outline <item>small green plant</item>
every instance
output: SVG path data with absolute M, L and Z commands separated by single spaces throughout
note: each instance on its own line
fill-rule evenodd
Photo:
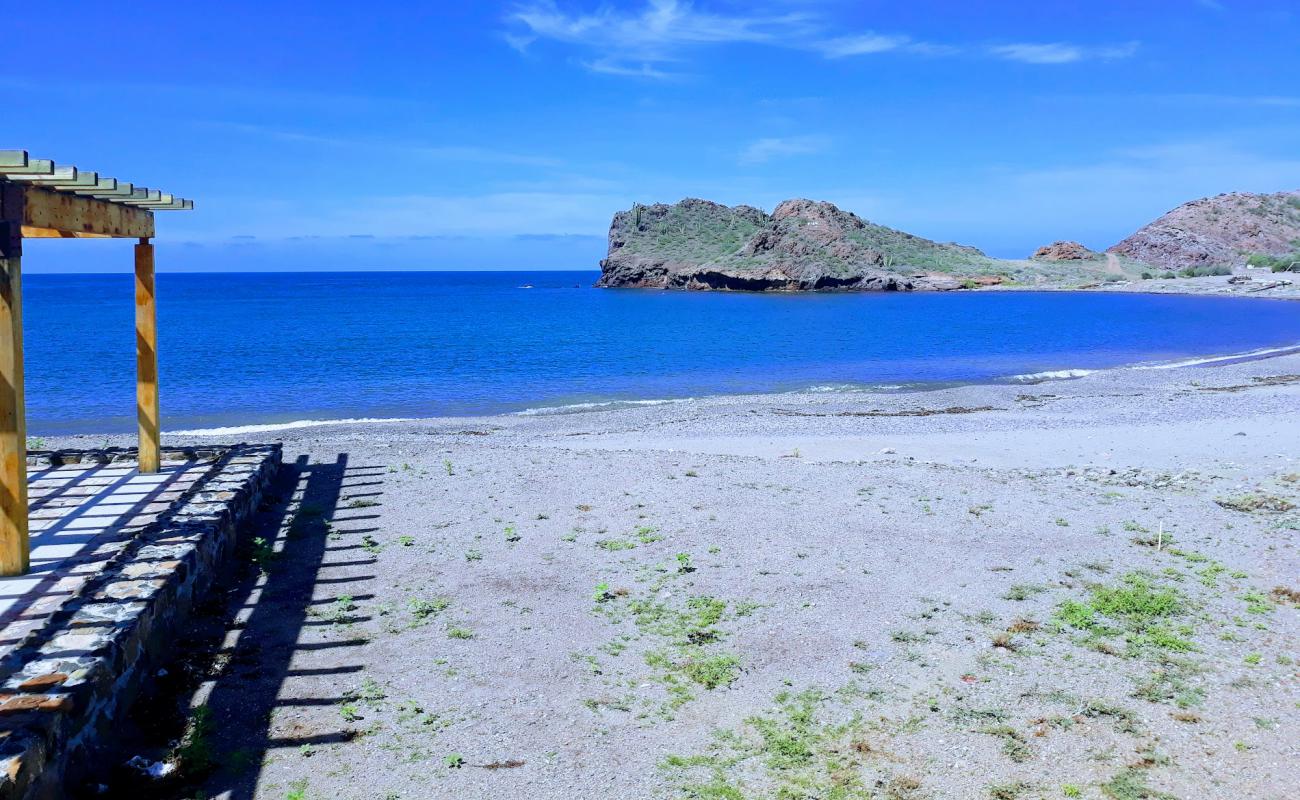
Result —
M 412 598 L 408 603 L 409 610 L 417 622 L 423 622 L 441 613 L 450 607 L 450 600 L 445 597 L 437 597 L 430 599 Z
M 596 541 L 596 546 L 601 549 L 607 551 L 618 551 L 632 549 L 636 547 L 635 543 L 628 540 L 618 539 L 605 539 Z
M 483 560 L 483 555 L 481 551 L 474 549 L 467 549 L 464 554 L 465 560 L 470 562 Z
M 309 784 L 308 779 L 304 778 L 290 782 L 289 789 L 285 796 L 285 800 L 306 800 L 307 796 L 307 791 Z
M 462 627 L 453 626 L 447 629 L 447 634 L 449 638 L 461 640 L 467 640 L 472 639 L 476 636 L 472 630 Z
M 355 722 L 364 718 L 355 704 L 351 703 L 345 703 L 339 707 L 339 714 L 345 722 Z
M 656 529 L 651 526 L 641 526 L 635 532 L 636 538 L 643 544 L 650 544 L 662 540 L 663 536 L 657 533 Z
M 980 732 L 997 738 L 1001 740 L 1004 754 L 1014 762 L 1019 763 L 1026 761 L 1032 756 L 1032 751 L 1029 747 L 1023 735 L 1014 728 L 1008 725 L 1003 724 L 982 728 Z
M 412 535 L 399 535 L 396 540 L 400 546 L 406 547 L 410 547 L 414 545 L 416 540 Z
M 1004 599 L 1015 601 L 1023 601 L 1032 596 L 1046 591 L 1046 587 L 1032 584 L 1018 584 L 1012 586 L 1003 596 Z
M 465 758 L 458 753 L 452 753 L 445 756 L 443 760 L 444 766 L 451 769 L 458 769 L 464 767 L 466 763 Z
M 504 534 L 505 542 L 513 544 L 522 540 L 522 535 L 518 533 L 517 529 L 513 526 L 509 526 L 505 528 Z
M 174 753 L 174 757 L 182 773 L 190 776 L 202 774 L 215 766 L 215 756 L 212 738 L 215 731 L 211 710 L 207 705 L 200 705 L 193 709 L 180 742 Z
M 254 537 L 252 544 L 252 558 L 261 573 L 266 574 L 272 564 L 278 556 L 272 543 L 263 537 Z
M 1064 784 L 1061 788 L 1062 796 L 1070 798 L 1077 798 L 1082 797 L 1082 790 L 1079 786 L 1072 784 Z
M 688 553 L 677 553 L 675 556 L 678 566 L 677 571 L 682 574 L 690 573 L 695 571 L 691 557 Z
M 1262 655 L 1259 653 L 1250 653 L 1244 657 L 1244 663 L 1253 666 L 1260 664 L 1262 660 Z
M 443 462 L 444 469 L 447 475 L 450 476 L 454 475 L 453 464 L 449 459 L 445 459 Z

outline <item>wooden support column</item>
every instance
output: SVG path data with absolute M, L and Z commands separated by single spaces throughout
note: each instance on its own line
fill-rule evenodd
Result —
M 135 248 L 135 287 L 137 362 L 137 409 L 139 433 L 139 470 L 143 473 L 154 473 L 160 469 L 160 427 L 158 383 L 154 257 L 153 245 L 148 238 L 141 238 Z
M 22 575 L 28 571 L 30 557 L 26 463 L 26 432 L 24 400 L 21 277 L 22 238 L 21 233 L 21 193 L 14 187 L 0 183 L 0 576 Z

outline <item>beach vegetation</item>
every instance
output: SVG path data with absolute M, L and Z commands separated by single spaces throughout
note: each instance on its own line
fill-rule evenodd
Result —
M 173 753 L 173 757 L 182 775 L 192 776 L 200 775 L 212 769 L 216 764 L 215 746 L 213 739 L 216 730 L 210 707 L 206 705 L 199 705 L 191 711 L 179 743 Z
M 275 550 L 272 542 L 263 537 L 255 537 L 252 542 L 251 555 L 253 561 L 262 574 L 266 574 L 274 561 L 278 558 L 278 554 Z
M 1021 763 L 1030 759 L 1033 754 L 1024 736 L 1012 726 L 1004 724 L 1000 724 L 979 729 L 980 733 L 996 737 L 1001 743 L 1004 755 L 1014 762 Z
M 1014 601 L 1024 601 L 1034 595 L 1047 591 L 1048 587 L 1034 584 L 1018 584 L 1013 586 L 1003 595 L 1003 599 Z
M 658 533 L 657 529 L 651 526 L 643 526 L 636 529 L 635 536 L 638 541 L 643 544 L 650 544 L 654 542 L 662 540 L 664 538 L 662 534 Z
M 1017 781 L 1012 783 L 991 785 L 987 789 L 989 797 L 993 800 L 1017 800 L 1034 789 L 1033 785 L 1023 781 Z
M 1300 251 L 1276 256 L 1260 253 L 1254 253 L 1248 256 L 1246 262 L 1249 266 L 1269 269 L 1272 273 L 1291 272 L 1300 272 Z
M 422 624 L 437 616 L 450 607 L 451 603 L 447 597 L 436 597 L 431 599 L 413 598 L 408 601 L 408 609 L 413 619 L 413 625 Z
M 1127 767 L 1107 782 L 1099 785 L 1103 795 L 1110 800 L 1176 800 L 1173 795 L 1158 791 L 1150 787 L 1146 781 L 1146 774 L 1140 769 L 1136 767 Z
M 1200 266 L 1188 266 L 1179 271 L 1179 276 L 1186 278 L 1217 276 L 1223 276 L 1233 274 L 1231 268 L 1225 265 L 1204 265 Z
M 285 800 L 306 800 L 308 796 L 307 791 L 309 786 L 309 782 L 307 778 L 302 778 L 292 781 L 289 785 L 289 789 L 285 795 Z
M 1244 512 L 1286 512 L 1295 508 L 1295 504 L 1283 497 L 1261 493 L 1251 493 L 1234 497 L 1216 498 L 1215 502 L 1220 506 L 1227 509 Z
M 467 640 L 475 638 L 475 633 L 471 630 L 467 628 L 458 626 L 450 626 L 447 630 L 447 636 L 452 639 Z
M 629 540 L 613 538 L 609 539 L 604 539 L 596 541 L 596 546 L 603 550 L 612 552 L 617 551 L 633 549 L 636 547 L 636 543 Z

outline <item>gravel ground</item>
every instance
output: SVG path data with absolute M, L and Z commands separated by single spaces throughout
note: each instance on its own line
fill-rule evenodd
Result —
M 106 768 L 107 792 L 140 797 L 327 798 L 1134 798 L 1290 798 L 1300 795 L 1300 610 L 1300 511 L 1300 354 L 1207 368 L 1120 370 L 1035 385 L 986 385 L 897 394 L 837 393 L 732 397 L 596 411 L 284 430 L 286 476 L 224 590 L 177 649 L 178 661 L 122 730 L 123 752 L 180 764 L 161 782 Z

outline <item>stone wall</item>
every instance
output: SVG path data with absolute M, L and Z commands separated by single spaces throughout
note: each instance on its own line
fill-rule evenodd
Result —
M 64 783 L 82 778 L 111 739 L 113 726 L 167 656 L 170 642 L 233 553 L 237 530 L 254 513 L 281 463 L 280 445 L 223 448 L 166 449 L 164 459 L 212 460 L 213 466 L 192 491 L 121 551 L 41 628 L 0 663 L 0 800 L 62 797 Z M 41 465 L 134 460 L 134 450 L 117 449 L 31 453 L 29 464 Z

